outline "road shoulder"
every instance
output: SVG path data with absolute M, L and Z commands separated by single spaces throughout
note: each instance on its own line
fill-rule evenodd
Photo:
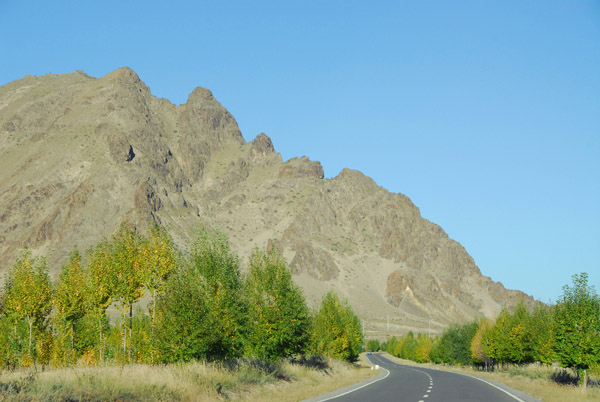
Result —
M 380 366 L 379 370 L 381 371 L 378 376 L 375 377 L 368 380 L 365 380 L 338 390 L 302 401 L 303 402 L 322 402 L 337 398 L 344 395 L 348 394 L 357 390 L 368 386 L 384 379 L 390 374 L 388 370 Z M 366 358 L 368 359 L 368 355 Z

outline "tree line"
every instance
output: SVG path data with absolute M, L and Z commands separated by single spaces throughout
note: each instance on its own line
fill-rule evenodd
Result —
M 164 229 L 155 226 L 145 235 L 138 233 L 126 223 L 109 239 L 105 239 L 88 251 L 85 258 L 76 250 L 71 253 L 54 284 L 50 279 L 44 257 L 33 257 L 27 249 L 8 272 L 0 298 L 0 367 L 9 368 L 43 365 L 63 367 L 81 364 L 171 363 L 202 359 L 214 361 L 244 357 L 273 361 L 293 356 L 314 354 L 355 361 L 362 349 L 363 340 L 360 321 L 346 301 L 341 301 L 333 291 L 328 293 L 317 310 L 310 311 L 299 287 L 294 283 L 286 261 L 276 250 L 255 250 L 250 257 L 248 273 L 241 274 L 239 257 L 232 251 L 225 235 L 217 231 L 202 229 L 186 253 L 181 252 Z M 118 310 L 120 319 L 109 319 L 107 312 L 111 305 Z
M 588 274 L 573 275 L 573 285 L 563 287 L 563 294 L 556 304 L 550 306 L 539 304 L 530 311 L 522 301 L 512 312 L 504 308 L 494 321 L 481 318 L 466 324 L 450 326 L 440 337 L 430 337 L 425 334 L 414 335 L 411 331 L 408 335 L 398 338 L 394 337 L 380 345 L 378 340 L 367 340 L 367 347 L 371 350 L 382 349 L 395 356 L 413 361 L 464 366 L 475 366 L 485 370 L 493 370 L 500 365 L 513 364 L 519 365 L 536 362 L 547 365 L 558 363 L 563 367 L 577 370 L 578 379 L 585 388 L 587 372 L 590 368 L 600 370 L 600 298 L 593 287 L 588 284 Z

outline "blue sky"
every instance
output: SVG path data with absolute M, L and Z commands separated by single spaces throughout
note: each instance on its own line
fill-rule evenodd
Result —
M 589 272 L 591 281 L 600 292 L 600 4 L 597 0 L 409 1 L 168 1 L 30 1 L 0 0 L 0 86 L 27 74 L 66 73 L 80 69 L 98 78 L 123 65 L 134 69 L 155 95 L 181 105 L 195 86 L 207 87 L 237 119 L 246 141 L 266 132 L 284 159 L 304 155 L 323 164 L 326 177 L 336 176 L 344 167 L 357 168 L 391 191 L 407 194 L 420 209 L 424 217 L 438 224 L 470 253 L 484 274 L 546 302 L 556 300 L 574 273 Z

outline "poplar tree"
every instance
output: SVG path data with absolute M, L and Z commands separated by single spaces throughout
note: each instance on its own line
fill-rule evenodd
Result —
M 532 362 L 534 358 L 534 345 L 532 328 L 531 323 L 531 316 L 523 301 L 521 301 L 510 316 L 507 322 L 508 326 L 508 338 L 507 349 L 509 361 L 520 364 Z
M 129 337 L 131 336 L 133 312 L 133 304 L 143 296 L 144 290 L 143 286 L 145 265 L 143 259 L 143 252 L 145 239 L 141 236 L 128 224 L 122 224 L 120 229 L 113 237 L 110 246 L 110 253 L 108 273 L 109 277 L 112 282 L 112 300 L 117 303 L 116 307 L 121 313 L 123 328 L 123 350 L 127 352 L 127 335 L 129 326 Z
M 554 321 L 551 308 L 540 304 L 534 310 L 531 315 L 531 325 L 533 345 L 534 360 L 542 363 L 548 365 L 556 361 L 556 355 L 554 351 L 555 333 Z
M 489 366 L 493 364 L 493 359 L 488 356 L 484 351 L 482 342 L 485 334 L 491 330 L 493 323 L 485 318 L 482 318 L 478 323 L 478 327 L 471 341 L 470 349 L 471 353 L 471 357 L 473 361 L 477 364 L 484 364 L 487 370 Z
M 570 367 L 577 370 L 579 379 L 585 391 L 587 384 L 587 369 L 600 364 L 600 299 L 593 286 L 589 285 L 587 273 L 573 275 L 573 288 L 567 285 L 563 287 L 563 293 L 554 310 L 555 350 L 561 363 L 565 367 Z
M 85 274 L 82 265 L 81 257 L 78 251 L 74 250 L 70 255 L 68 263 L 62 267 L 62 270 L 55 287 L 53 298 L 53 304 L 55 308 L 55 321 L 61 335 L 66 335 L 69 339 L 69 350 L 73 351 L 75 347 L 74 343 L 75 333 L 75 325 L 77 321 L 84 317 L 86 310 L 86 299 L 88 292 Z M 67 364 L 69 364 L 69 358 L 67 357 Z
M 167 280 L 177 265 L 178 257 L 177 250 L 170 235 L 163 229 L 158 226 L 154 226 L 151 230 L 149 239 L 145 243 L 142 251 L 145 267 L 143 275 L 143 283 L 145 288 L 152 295 L 151 320 L 151 327 L 153 330 L 156 314 L 156 307 L 157 297 L 164 293 Z
M 8 273 L 5 285 L 2 304 L 6 315 L 12 323 L 15 333 L 20 321 L 26 321 L 28 328 L 28 349 L 34 364 L 36 356 L 34 337 L 36 332 L 44 329 L 46 320 L 51 310 L 52 285 L 49 278 L 47 265 L 44 258 L 32 258 L 30 250 L 25 250 L 14 266 Z
M 248 319 L 250 327 L 248 331 L 248 348 L 251 355 L 261 359 L 274 360 L 302 352 L 307 340 L 308 320 L 309 316 L 304 297 L 298 286 L 294 284 L 291 274 L 284 259 L 275 249 L 265 252 L 255 249 L 249 260 L 249 272 L 246 278 L 246 291 L 248 299 Z
M 312 332 L 312 348 L 315 353 L 350 361 L 356 361 L 362 349 L 363 338 L 360 320 L 353 311 L 347 301 L 341 303 L 335 292 L 331 291 L 324 296 L 320 308 L 314 319 L 314 324 Z
M 186 361 L 197 359 L 219 360 L 238 357 L 242 354 L 246 332 L 246 315 L 247 307 L 243 291 L 238 258 L 231 250 L 225 236 L 221 232 L 202 230 L 199 235 L 186 262 L 177 268 L 167 283 L 166 291 L 157 300 L 157 319 L 156 338 L 161 360 L 165 362 Z
M 100 358 L 103 359 L 104 355 L 104 329 L 106 325 L 106 310 L 111 303 L 114 291 L 114 284 L 112 276 L 111 254 L 110 245 L 106 239 L 101 242 L 90 252 L 86 287 L 87 291 L 86 304 L 86 309 L 96 324 L 98 333 L 98 341 Z

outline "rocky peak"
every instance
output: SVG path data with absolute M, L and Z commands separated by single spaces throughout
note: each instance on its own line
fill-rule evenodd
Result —
M 108 74 L 101 78 L 102 83 L 109 83 L 119 88 L 126 90 L 133 90 L 137 92 L 143 92 L 149 94 L 150 90 L 134 71 L 128 67 L 122 67 Z
M 300 158 L 295 157 L 285 162 L 279 169 L 279 178 L 310 178 L 323 179 L 324 175 L 323 168 L 319 161 L 311 161 L 308 157 L 304 156 Z
M 190 94 L 186 103 L 191 103 L 209 101 L 214 101 L 215 99 L 211 91 L 205 88 L 201 87 L 196 87 Z
M 254 160 L 261 160 L 275 153 L 275 150 L 271 140 L 265 133 L 261 133 L 250 143 L 252 156 Z

